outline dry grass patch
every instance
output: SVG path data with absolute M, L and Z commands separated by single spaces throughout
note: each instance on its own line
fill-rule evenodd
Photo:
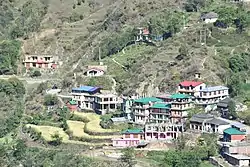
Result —
M 79 144 L 89 146 L 101 146 L 108 145 L 108 143 L 93 143 L 78 141 L 73 140 L 69 140 L 69 136 L 64 132 L 62 128 L 55 127 L 49 126 L 40 126 L 29 124 L 27 124 L 26 127 L 30 127 L 36 131 L 42 133 L 42 137 L 47 141 L 51 141 L 52 140 L 51 135 L 58 133 L 62 138 L 63 139 L 62 142 L 66 144 Z
M 103 129 L 100 125 L 100 120 L 101 122 L 100 116 L 94 113 L 88 113 L 76 112 L 73 114 L 77 114 L 76 115 L 84 118 L 85 119 L 89 120 L 89 122 L 85 124 L 85 130 L 91 133 L 113 133 L 118 132 L 121 130 L 115 129 Z
M 84 129 L 85 123 L 78 121 L 69 121 L 68 119 L 67 123 L 69 127 L 69 130 L 72 131 L 73 135 L 73 136 L 78 137 L 82 137 L 88 139 L 111 139 L 115 137 L 121 137 L 119 136 L 114 136 L 112 135 L 108 136 L 104 136 L 90 135 L 86 133 L 84 133 Z
M 69 140 L 69 136 L 64 132 L 62 128 L 55 127 L 49 126 L 40 126 L 29 124 L 27 125 L 26 126 L 26 127 L 30 127 L 34 129 L 35 131 L 40 132 L 41 132 L 43 138 L 47 141 L 51 141 L 52 139 L 52 137 L 51 136 L 57 133 L 58 133 L 61 138 L 62 136 L 62 140 L 64 140 L 62 141 Z

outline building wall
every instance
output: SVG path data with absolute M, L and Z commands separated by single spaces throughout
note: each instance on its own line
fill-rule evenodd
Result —
M 245 139 L 247 137 L 244 135 L 231 135 L 231 141 L 240 141 Z
M 137 146 L 137 144 L 141 141 L 137 139 L 132 140 L 120 139 L 113 139 L 113 146 L 116 147 L 124 147 Z
M 87 71 L 87 76 L 100 76 L 104 75 L 104 71 L 100 70 L 88 70 L 90 71 Z M 94 75 L 94 71 L 96 72 Z
M 210 19 L 205 19 L 205 21 L 203 22 L 208 23 L 213 23 L 217 21 L 217 18 L 214 18 Z
M 237 146 L 229 147 L 225 147 L 225 152 L 229 153 L 230 154 L 243 154 L 250 155 L 250 145 L 246 145 L 242 146 Z
M 206 85 L 207 84 L 203 83 L 197 86 L 192 89 L 191 87 L 183 87 L 181 88 L 180 84 L 178 87 L 178 92 L 182 93 L 196 96 L 199 95 L 199 90 L 200 90 L 206 87 Z

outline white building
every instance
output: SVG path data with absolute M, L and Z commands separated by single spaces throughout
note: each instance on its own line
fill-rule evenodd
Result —
M 187 94 L 192 96 L 196 96 L 198 95 L 200 90 L 204 89 L 206 86 L 206 84 L 201 82 L 191 81 L 184 81 L 180 83 L 179 83 L 177 91 L 178 92 L 182 94 Z
M 150 107 L 153 106 L 154 103 L 159 102 L 163 102 L 163 100 L 153 97 L 144 97 L 146 98 L 142 98 L 135 100 L 134 99 L 134 103 L 132 107 L 132 111 L 134 118 L 134 122 L 138 124 L 143 124 L 143 125 L 148 121 L 150 112 Z
M 182 133 L 184 131 L 183 126 L 183 124 L 173 124 L 170 122 L 161 124 L 157 123 L 147 123 L 145 126 L 145 140 L 149 141 L 160 140 L 169 140 L 176 139 L 180 133 Z
M 190 129 L 193 130 L 201 132 L 216 133 L 222 135 L 224 130 L 232 126 L 231 125 L 231 124 L 221 119 L 217 118 L 216 119 L 213 115 L 204 113 L 198 113 L 200 114 L 195 114 L 190 120 Z
M 198 95 L 196 95 L 196 103 L 205 107 L 205 106 L 219 103 L 220 101 L 228 97 L 229 97 L 229 88 L 224 86 L 215 86 L 211 87 L 207 87 L 200 90 Z
M 101 94 L 96 94 L 95 97 L 96 97 L 95 100 L 95 110 L 97 113 L 102 115 L 107 113 L 114 112 L 119 108 L 117 107 L 120 107 L 122 103 L 123 102 L 121 98 L 114 94 L 106 92 L 107 93 L 102 92 Z
M 209 13 L 202 14 L 200 19 L 207 24 L 209 23 L 213 23 L 217 21 L 218 17 L 218 14 L 213 12 L 209 12 Z

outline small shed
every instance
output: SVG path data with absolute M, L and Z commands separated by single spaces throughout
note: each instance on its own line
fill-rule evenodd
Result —
M 207 13 L 203 13 L 200 18 L 203 22 L 208 23 L 212 23 L 216 22 L 218 18 L 218 14 L 214 12 L 211 12 Z
M 249 163 L 250 157 L 245 155 L 239 154 L 231 154 L 225 153 L 225 155 L 224 156 L 227 161 L 231 164 L 235 166 L 241 167 L 245 167 L 249 166 Z
M 71 100 L 67 102 L 67 106 L 70 111 L 76 111 L 78 107 L 77 104 L 77 102 L 73 100 Z
M 127 122 L 127 119 L 124 117 L 113 117 L 115 118 L 111 118 L 112 123 L 115 124 L 119 124 Z
M 225 129 L 223 133 L 223 138 L 225 142 L 238 142 L 245 141 L 246 139 L 246 133 L 239 130 L 235 128 L 227 128 L 229 129 Z

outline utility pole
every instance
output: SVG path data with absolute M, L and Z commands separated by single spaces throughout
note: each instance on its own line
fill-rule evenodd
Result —
M 185 19 L 185 15 L 183 15 L 183 29 L 185 29 L 186 24 Z
M 99 65 L 101 62 L 101 50 L 99 46 Z

